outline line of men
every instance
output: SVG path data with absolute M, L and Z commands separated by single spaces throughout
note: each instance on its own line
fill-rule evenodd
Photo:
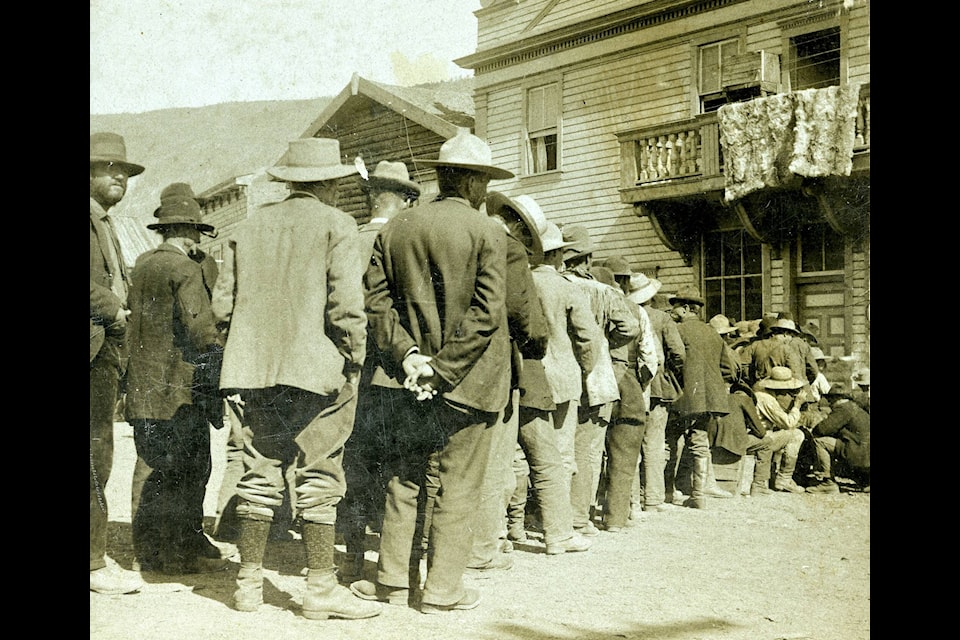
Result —
M 143 582 L 106 557 L 104 487 L 112 465 L 112 420 L 121 377 L 126 380 L 126 417 L 133 427 L 138 454 L 150 469 L 133 520 L 134 549 L 141 567 L 165 573 L 216 571 L 226 566 L 219 549 L 202 534 L 202 495 L 210 473 L 209 425 L 223 426 L 223 397 L 241 424 L 243 469 L 235 484 L 236 539 L 240 560 L 234 604 L 239 611 L 256 611 L 263 602 L 263 560 L 272 524 L 283 516 L 285 498 L 297 516 L 308 565 L 301 614 L 310 619 L 373 617 L 387 604 L 408 605 L 430 614 L 478 607 L 481 593 L 463 583 L 465 574 L 510 569 L 509 544 L 524 535 L 506 517 L 518 488 L 513 464 L 520 453 L 527 462 L 548 555 L 587 551 L 599 530 L 621 531 L 643 511 L 667 511 L 680 495 L 676 480 L 689 475 L 689 496 L 680 503 L 700 509 L 718 489 L 710 483 L 710 446 L 726 442 L 720 418 L 733 415 L 731 385 L 756 391 L 742 407 L 755 406 L 768 430 L 801 433 L 791 418 L 802 403 L 783 408 L 788 421 L 770 420 L 763 396 L 795 385 L 795 375 L 778 360 L 753 385 L 746 385 L 737 353 L 699 316 L 704 302 L 691 286 L 670 297 L 670 313 L 652 306 L 661 283 L 622 264 L 596 265 L 587 229 L 551 223 L 533 198 L 488 192 L 489 181 L 514 177 L 494 164 L 488 144 L 464 131 L 442 144 L 437 160 L 418 161 L 437 170 L 438 194 L 412 208 L 421 191 L 402 163 L 384 161 L 362 179 L 373 219 L 359 231 L 353 217 L 336 208 L 339 180 L 359 172 L 355 164 L 343 164 L 336 139 L 297 139 L 268 174 L 291 188 L 284 201 L 264 205 L 233 230 L 220 272 L 199 249 L 200 234 L 213 233 L 188 185 L 179 182 L 165 189 L 152 227 L 165 239 L 127 274 L 106 211 L 122 199 L 127 179 L 144 168 L 127 161 L 122 137 L 112 134 L 91 135 L 91 590 L 101 593 L 134 593 Z M 380 532 L 376 579 L 363 580 L 364 535 L 371 525 Z M 793 491 L 790 462 L 797 436 L 790 434 L 773 488 Z M 760 433 L 753 449 L 773 452 L 780 443 Z M 690 474 L 678 470 L 680 442 L 693 459 Z M 338 568 L 334 552 L 338 534 L 348 550 Z

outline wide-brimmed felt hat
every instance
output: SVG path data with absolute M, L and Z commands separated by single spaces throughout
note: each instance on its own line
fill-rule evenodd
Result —
M 587 228 L 579 225 L 567 225 L 562 228 L 563 239 L 568 245 L 564 254 L 564 261 L 593 253 L 594 249 L 589 232 Z
M 492 165 L 492 151 L 488 144 L 480 138 L 466 131 L 461 132 L 444 142 L 439 151 L 438 159 L 419 159 L 418 162 L 423 165 L 436 167 L 443 166 L 467 169 L 487 174 L 493 179 L 501 180 L 515 177 L 514 173 Z
M 797 328 L 796 324 L 793 320 L 784 318 L 778 318 L 769 328 L 770 333 L 790 333 L 796 335 L 800 335 L 800 332 Z
M 598 281 L 613 287 L 617 286 L 613 271 L 606 267 L 599 265 L 595 265 L 590 268 L 590 274 Z
M 628 299 L 637 304 L 643 304 L 650 300 L 662 287 L 662 283 L 657 279 L 648 277 L 643 272 L 631 274 L 627 294 Z
M 326 138 L 302 138 L 288 142 L 288 149 L 275 166 L 265 169 L 268 175 L 278 180 L 290 182 L 317 182 L 335 179 L 358 173 L 358 168 L 353 164 L 347 165 L 341 163 L 340 145 L 338 140 Z
M 754 320 L 742 320 L 734 323 L 734 327 L 739 331 L 739 338 L 743 339 L 756 337 L 760 323 L 760 319 Z
M 715 314 L 708 322 L 721 336 L 739 330 L 734 326 L 732 326 L 728 318 L 722 314 Z
M 828 396 L 832 396 L 851 397 L 852 389 L 850 382 L 844 379 L 839 380 L 833 380 L 829 382 L 830 386 L 829 390 L 821 395 Z
M 488 191 L 486 201 L 486 210 L 489 215 L 503 215 L 503 209 L 508 209 L 516 213 L 522 223 L 526 226 L 530 233 L 530 245 L 526 247 L 530 253 L 530 262 L 537 264 L 542 262 L 544 251 L 540 235 L 540 229 L 546 222 L 546 218 L 537 202 L 531 197 L 527 195 L 521 195 L 511 198 L 500 192 L 494 191 Z
M 367 178 L 361 182 L 361 188 L 368 190 L 379 190 L 396 192 L 414 201 L 418 198 L 421 192 L 421 187 L 410 179 L 407 167 L 403 162 L 384 161 L 379 162 L 373 172 L 369 174 Z
M 697 288 L 691 285 L 685 285 L 678 290 L 677 293 L 670 297 L 668 301 L 671 305 L 675 305 L 679 303 L 688 303 L 697 304 L 703 306 L 705 302 Z
M 547 221 L 543 227 L 543 231 L 539 234 L 541 241 L 544 253 L 557 249 L 566 247 L 568 244 L 563 239 L 562 232 L 555 223 Z
M 613 256 L 603 261 L 601 265 L 608 268 L 613 272 L 615 276 L 629 276 L 633 275 L 632 265 L 627 259 L 620 256 Z
M 142 165 L 127 161 L 124 138 L 118 134 L 107 132 L 90 134 L 90 163 L 112 163 L 122 166 L 130 177 L 138 175 L 146 169 Z
M 146 225 L 148 229 L 156 230 L 156 229 L 176 224 L 193 225 L 202 232 L 214 232 L 214 226 L 202 222 L 202 213 L 200 205 L 189 184 L 185 183 L 172 183 L 162 190 L 160 198 L 161 204 L 154 212 L 157 222 Z
M 761 389 L 788 390 L 794 390 L 802 388 L 805 384 L 804 381 L 794 377 L 791 370 L 787 367 L 781 366 L 776 366 L 771 369 L 769 376 L 762 379 L 756 383 L 755 387 Z

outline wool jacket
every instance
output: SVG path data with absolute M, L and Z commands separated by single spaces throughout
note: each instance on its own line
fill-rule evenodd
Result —
M 857 403 L 851 400 L 839 400 L 833 404 L 831 413 L 811 430 L 814 437 L 834 437 L 838 439 L 838 443 L 835 454 L 851 466 L 861 469 L 870 469 L 870 414 L 862 409 Z
M 432 358 L 430 365 L 443 382 L 439 393 L 449 402 L 480 411 L 495 413 L 506 407 L 511 381 L 511 348 L 506 309 L 507 273 L 507 237 L 498 223 L 477 210 L 462 198 L 439 197 L 433 201 L 403 211 L 384 225 L 374 243 L 373 255 L 364 277 L 366 307 L 370 330 L 383 359 L 374 375 L 373 385 L 381 385 L 384 376 L 402 382 L 405 377 L 402 367 L 403 358 L 413 349 Z
M 678 330 L 683 341 L 685 350 L 685 357 L 682 375 L 683 383 L 683 393 L 673 406 L 673 411 L 682 416 L 690 416 L 707 413 L 721 416 L 730 412 L 727 384 L 731 384 L 739 378 L 739 365 L 736 356 L 715 329 L 693 315 L 686 315 L 678 325 Z
M 207 377 L 203 367 L 209 366 L 218 370 L 218 358 L 212 355 L 222 350 L 222 338 L 216 327 L 201 266 L 173 244 L 164 242 L 155 249 L 146 252 L 139 257 L 131 275 L 132 282 L 129 294 L 130 315 L 128 321 L 129 359 L 127 373 L 126 418 L 132 419 L 170 420 L 182 405 L 217 405 L 222 416 L 222 404 L 213 388 L 214 399 L 209 397 L 211 388 L 197 384 Z
M 643 307 L 649 318 L 658 360 L 658 367 L 650 386 L 650 394 L 651 400 L 656 400 L 662 403 L 672 403 L 677 399 L 682 390 L 676 376 L 676 371 L 682 371 L 683 364 L 685 357 L 685 348 L 675 322 L 670 314 L 647 303 Z
M 309 194 L 295 191 L 282 202 L 265 204 L 233 230 L 214 291 L 213 307 L 216 320 L 229 324 L 220 384 L 224 390 L 260 389 L 284 384 L 322 395 L 338 394 L 348 376 L 358 372 L 365 357 L 366 333 L 357 225 L 352 217 Z

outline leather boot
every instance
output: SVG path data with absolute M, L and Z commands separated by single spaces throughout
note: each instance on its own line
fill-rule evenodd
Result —
M 696 458 L 692 460 L 691 487 L 691 496 L 685 501 L 684 506 L 692 508 L 703 509 L 707 509 L 707 495 L 705 491 L 707 480 L 709 459 L 705 458 Z
M 256 611 L 263 602 L 263 580 L 262 563 L 241 562 L 237 578 L 237 589 L 234 595 L 235 607 L 238 611 L 250 612 Z
M 305 618 L 313 620 L 322 620 L 330 618 L 355 619 L 369 618 L 379 615 L 382 610 L 382 605 L 378 602 L 363 600 L 355 596 L 346 588 L 338 584 L 335 573 L 328 570 L 309 569 L 306 587 L 303 598 L 302 614 Z
M 732 493 L 719 487 L 716 481 L 715 474 L 712 462 L 708 457 L 707 462 L 707 477 L 704 491 L 706 496 L 721 498 L 730 498 L 734 497 Z

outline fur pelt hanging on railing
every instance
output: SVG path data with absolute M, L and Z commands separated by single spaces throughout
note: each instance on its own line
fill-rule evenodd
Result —
M 794 175 L 809 177 L 836 175 L 849 176 L 851 171 L 859 90 L 859 84 L 852 84 L 780 94 L 722 106 L 718 111 L 720 137 L 724 159 L 725 201 L 733 201 L 761 188 L 781 186 Z

